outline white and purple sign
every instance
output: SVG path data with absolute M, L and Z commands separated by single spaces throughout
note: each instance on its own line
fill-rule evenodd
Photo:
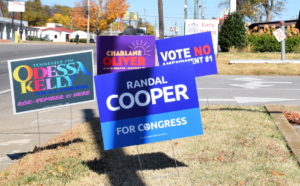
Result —
M 128 146 L 155 142 L 203 134 L 201 119 L 196 86 L 193 65 L 190 63 L 183 64 L 149 68 L 139 70 L 107 74 L 94 77 L 99 110 L 100 114 L 101 126 L 105 150 Z
M 140 69 L 148 67 L 152 67 L 155 66 L 155 36 L 97 36 L 97 75 L 113 72 L 118 72 L 123 71 Z
M 215 55 L 217 54 L 218 40 L 219 22 L 219 20 L 217 19 L 208 20 L 200 19 L 187 19 L 185 22 L 186 35 L 194 34 L 198 33 L 207 32 L 211 32 L 214 47 L 214 51 Z
M 210 32 L 205 32 L 203 33 L 195 34 L 159 40 L 156 41 L 156 46 L 159 64 L 162 66 L 164 65 L 168 65 L 186 63 L 192 63 L 194 67 L 196 76 L 202 76 L 216 74 L 218 73 L 217 70 L 216 60 L 214 52 L 214 49 L 212 41 L 212 37 Z M 181 70 L 184 71 L 184 69 Z

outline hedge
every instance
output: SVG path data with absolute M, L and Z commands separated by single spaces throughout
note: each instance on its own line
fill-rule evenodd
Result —
M 247 35 L 247 44 L 252 46 L 254 52 L 280 52 L 281 50 L 281 43 L 277 41 L 275 37 L 272 35 L 266 34 L 263 34 L 259 35 Z M 291 36 L 286 39 L 286 52 L 295 52 L 296 49 L 299 48 L 300 44 L 300 36 Z
M 87 43 L 87 39 L 79 39 L 79 43 Z M 76 42 L 76 40 L 74 39 L 70 39 L 69 42 Z

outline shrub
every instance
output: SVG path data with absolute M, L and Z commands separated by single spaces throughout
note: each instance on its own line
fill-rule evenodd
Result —
M 268 34 L 264 33 L 266 34 L 257 34 L 247 35 L 247 44 L 252 46 L 254 52 L 280 52 L 281 50 L 281 43 L 277 41 L 275 37 L 272 35 Z M 286 52 L 294 52 L 296 49 L 300 44 L 300 36 L 291 36 L 286 39 Z
M 280 51 L 280 44 L 276 39 L 274 36 L 267 34 L 262 34 L 260 35 L 248 35 L 247 38 L 247 43 L 253 46 L 253 51 L 256 52 L 273 52 Z
M 31 41 L 47 41 L 45 39 L 32 36 L 28 36 L 27 35 L 26 40 Z
M 79 42 L 82 43 L 87 43 L 87 39 L 79 39 Z
M 226 52 L 230 50 L 229 49 L 230 47 L 234 47 L 238 49 L 242 49 L 245 46 L 246 42 L 246 32 L 245 34 L 246 28 L 245 30 L 243 19 L 242 21 L 242 16 L 238 13 L 233 13 L 233 14 L 229 16 L 221 27 L 219 35 L 219 42 L 221 50 Z
M 300 36 L 291 36 L 293 37 L 288 37 L 286 40 L 286 51 L 289 52 L 295 52 L 297 49 L 298 48 L 300 47 Z
M 299 45 L 295 47 L 294 50 L 295 53 L 300 53 L 300 45 Z

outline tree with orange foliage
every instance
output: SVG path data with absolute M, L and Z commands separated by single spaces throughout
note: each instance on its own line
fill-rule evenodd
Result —
M 98 35 L 103 31 L 108 29 L 111 23 L 112 23 L 118 18 L 123 16 L 127 10 L 128 9 L 128 5 L 126 1 L 127 0 L 90 0 L 90 32 L 94 32 Z M 71 14 L 74 25 L 77 29 L 82 30 L 86 30 L 87 26 L 88 0 L 81 0 L 81 2 L 75 4 L 75 7 L 71 10 Z

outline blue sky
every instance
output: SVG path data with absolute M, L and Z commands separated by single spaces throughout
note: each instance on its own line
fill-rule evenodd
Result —
M 164 6 L 165 30 L 168 34 L 169 27 L 174 26 L 176 22 L 182 32 L 183 25 L 183 19 L 184 15 L 183 10 L 184 4 L 184 0 L 163 0 Z M 146 14 L 146 20 L 151 22 L 153 24 L 157 23 L 157 28 L 158 26 L 157 0 L 127 0 L 130 6 L 128 11 L 134 12 L 138 12 L 141 18 L 145 18 Z M 275 21 L 283 19 L 285 20 L 290 19 L 297 19 L 300 8 L 299 4 L 299 0 L 287 0 L 286 8 L 280 16 L 276 16 L 272 19 Z M 213 17 L 220 17 L 220 15 L 222 8 L 219 8 L 219 4 L 222 0 L 199 0 L 199 4 L 202 1 L 204 2 L 204 14 L 205 18 L 209 19 Z M 80 1 L 78 0 L 42 0 L 43 5 L 52 5 L 57 4 L 70 6 L 74 6 L 74 3 Z M 193 18 L 193 10 L 194 12 L 193 4 L 194 0 L 188 0 L 188 18 Z

